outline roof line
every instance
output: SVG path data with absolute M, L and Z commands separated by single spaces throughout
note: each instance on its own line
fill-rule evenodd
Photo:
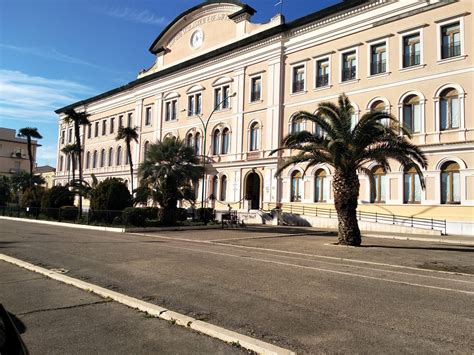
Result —
M 132 81 L 122 86 L 84 100 L 82 100 L 55 110 L 55 114 L 60 114 L 67 110 L 91 103 L 118 93 L 132 89 L 137 86 L 155 79 L 166 76 L 185 68 L 201 63 L 205 61 L 268 38 L 305 25 L 336 13 L 373 1 L 374 0 L 346 0 L 342 2 L 323 9 L 285 24 L 279 25 L 223 47 L 217 49 L 160 71 Z M 214 2 L 223 2 L 218 0 L 208 0 Z

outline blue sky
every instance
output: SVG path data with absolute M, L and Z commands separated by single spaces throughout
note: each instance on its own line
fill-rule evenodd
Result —
M 0 126 L 17 129 L 28 126 L 37 127 L 43 136 L 38 156 L 38 165 L 55 165 L 57 134 L 57 117 L 53 111 L 63 106 L 122 85 L 135 79 L 137 72 L 153 64 L 153 55 L 147 51 L 152 42 L 168 23 L 185 10 L 202 2 L 198 0 L 43 0 L 0 0 Z M 340 1 L 337 0 L 283 0 L 283 9 L 287 22 Z M 250 0 L 244 1 L 258 11 L 253 18 L 253 22 L 266 22 L 279 11 L 278 0 Z

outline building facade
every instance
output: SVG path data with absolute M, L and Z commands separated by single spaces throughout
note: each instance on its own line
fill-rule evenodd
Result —
M 274 175 L 282 156 L 269 154 L 278 147 L 286 134 L 299 130 L 318 130 L 307 122 L 293 121 L 294 113 L 301 110 L 314 112 L 320 102 L 333 101 L 344 92 L 354 104 L 354 123 L 365 113 L 372 110 L 386 110 L 402 122 L 413 134 L 412 142 L 422 147 L 428 158 L 428 167 L 424 172 L 427 187 L 423 191 L 413 169 L 403 169 L 394 162 L 389 172 L 376 165 L 367 166 L 376 174 L 374 184 L 361 174 L 360 209 L 421 217 L 450 219 L 465 223 L 472 222 L 474 199 L 474 126 L 472 93 L 474 73 L 472 57 L 472 2 L 468 0 L 452 1 L 426 0 L 348 0 L 288 23 L 279 14 L 263 25 L 250 22 L 255 9 L 238 1 L 214 1 L 210 0 L 179 15 L 155 40 L 149 49 L 156 59 L 151 68 L 142 70 L 135 81 L 116 89 L 57 110 L 59 117 L 59 135 L 56 183 L 67 182 L 66 158 L 60 152 L 61 147 L 73 141 L 73 127 L 63 124 L 64 111 L 69 108 L 90 113 L 91 125 L 83 128 L 85 178 L 93 173 L 100 179 L 112 176 L 130 180 L 124 144 L 114 140 L 120 125 L 138 126 L 139 142 L 132 145 L 133 162 L 136 166 L 143 161 L 148 145 L 169 136 L 179 137 L 195 148 L 197 155 L 206 154 L 210 169 L 204 184 L 199 184 L 197 195 L 216 196 L 215 207 L 225 209 L 228 204 L 243 210 L 245 198 L 250 199 L 249 209 L 264 209 L 273 203 L 331 206 L 334 202 L 331 187 L 332 167 L 321 165 L 303 174 L 304 166 L 296 166 L 284 172 L 279 179 Z M 201 121 L 210 119 L 206 133 Z
M 6 175 L 8 176 L 19 172 L 23 170 L 29 172 L 29 161 L 27 140 L 22 138 L 17 138 L 15 129 L 0 128 L 0 175 Z M 33 161 L 36 162 L 36 151 L 38 146 L 39 146 L 36 140 L 32 140 L 32 147 Z

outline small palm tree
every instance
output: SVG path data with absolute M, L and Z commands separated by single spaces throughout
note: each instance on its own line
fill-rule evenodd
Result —
M 71 144 L 64 146 L 61 150 L 61 152 L 65 154 L 67 159 L 72 162 L 72 180 L 75 181 L 76 159 L 76 155 L 77 149 L 76 144 Z M 70 168 L 68 171 L 68 181 L 69 179 Z
M 165 224 L 173 224 L 175 220 L 175 210 L 180 199 L 193 200 L 195 199 L 191 182 L 197 182 L 203 175 L 204 168 L 199 166 L 200 162 L 196 156 L 193 148 L 187 146 L 184 141 L 173 138 L 165 138 L 164 140 L 155 144 L 151 144 L 144 161 L 139 168 L 139 175 L 142 183 L 139 190 L 147 189 L 152 199 L 160 204 L 164 211 Z
M 18 135 L 19 137 L 26 138 L 27 140 L 27 144 L 29 163 L 29 168 L 30 178 L 34 177 L 33 176 L 33 165 L 32 143 L 32 138 L 38 139 L 42 139 L 43 138 L 41 134 L 39 133 L 37 128 L 27 127 L 20 129 Z M 30 181 L 32 181 L 31 178 Z
M 131 142 L 133 141 L 138 142 L 138 127 L 133 127 L 135 128 L 121 126 L 118 131 L 116 138 L 117 142 L 119 140 L 124 140 L 126 145 L 127 155 L 130 168 L 131 181 L 131 189 L 133 195 L 133 165 L 131 151 Z
M 63 119 L 66 124 L 73 123 L 74 127 L 75 141 L 76 151 L 76 155 L 78 159 L 78 164 L 79 180 L 81 181 L 83 180 L 82 159 L 82 148 L 80 130 L 81 126 L 85 126 L 91 124 L 88 118 L 90 115 L 84 111 L 85 112 L 77 112 L 73 109 L 69 109 L 65 111 L 66 117 Z M 83 216 L 82 215 L 82 196 L 83 195 L 79 194 L 79 217 Z
M 392 159 L 399 162 L 403 167 L 414 166 L 420 178 L 421 186 L 425 186 L 422 172 L 419 166 L 426 169 L 427 163 L 425 155 L 418 147 L 410 143 L 407 138 L 411 138 L 410 134 L 388 113 L 380 111 L 365 113 L 355 127 L 351 128 L 351 116 L 353 112 L 353 108 L 349 100 L 345 95 L 341 95 L 338 100 L 338 105 L 328 102 L 320 103 L 316 115 L 303 111 L 297 113 L 294 119 L 311 121 L 321 128 L 322 134 L 316 134 L 305 131 L 288 135 L 284 139 L 281 147 L 273 152 L 289 149 L 295 150 L 297 154 L 286 159 L 278 168 L 277 175 L 281 174 L 284 169 L 294 164 L 307 163 L 305 171 L 318 164 L 328 164 L 334 168 L 333 186 L 335 206 L 338 216 L 338 234 L 339 244 L 357 246 L 361 244 L 361 237 L 356 214 L 360 185 L 357 173 L 364 173 L 373 178 L 373 174 L 367 167 L 368 163 L 375 162 L 381 165 L 387 172 L 390 168 L 388 160 Z M 389 121 L 390 125 L 383 123 Z

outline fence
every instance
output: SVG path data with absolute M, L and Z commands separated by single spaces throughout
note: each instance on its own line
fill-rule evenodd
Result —
M 420 228 L 425 229 L 439 230 L 446 236 L 446 220 L 441 220 L 408 216 L 403 216 L 391 214 L 384 214 L 376 212 L 367 212 L 358 210 L 357 213 L 357 217 L 359 221 L 390 224 Z M 337 218 L 337 211 L 334 209 L 329 209 L 319 208 L 314 206 L 296 205 L 288 204 L 290 205 L 282 205 L 281 208 L 282 212 L 294 214 L 326 218 Z M 277 204 L 269 203 L 267 208 L 272 209 L 277 208 Z

